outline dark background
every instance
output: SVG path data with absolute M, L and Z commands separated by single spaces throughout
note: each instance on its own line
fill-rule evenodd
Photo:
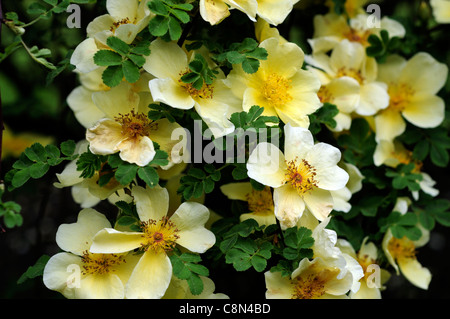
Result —
M 31 180 L 18 191 L 5 194 L 3 200 L 14 200 L 22 206 L 23 226 L 15 229 L 0 228 L 0 297 L 7 299 L 38 298 L 61 298 L 60 294 L 49 290 L 43 285 L 41 277 L 28 280 L 20 285 L 15 284 L 21 275 L 44 254 L 52 255 L 60 251 L 55 242 L 55 234 L 59 224 L 75 222 L 80 208 L 73 200 L 69 189 L 57 189 L 52 185 L 56 180 L 55 173 L 62 171 L 63 166 L 54 167 L 42 180 Z M 84 131 L 76 121 L 64 99 L 78 84 L 75 74 L 67 71 L 63 73 L 49 86 L 45 86 L 47 71 L 30 59 L 21 48 L 0 64 L 0 82 L 4 122 L 15 132 L 32 132 L 55 137 L 57 144 L 68 139 L 79 140 L 84 138 Z M 450 276 L 448 271 L 450 258 L 450 230 L 437 224 L 431 235 L 430 242 L 418 251 L 418 258 L 424 267 L 429 268 L 433 276 L 429 289 L 425 291 L 413 286 L 401 276 L 393 275 L 382 295 L 386 299 L 402 298 L 445 299 L 450 298 Z M 82 5 L 82 29 L 68 29 L 65 24 L 68 14 L 63 13 L 49 20 L 37 22 L 23 37 L 27 44 L 50 48 L 53 54 L 52 61 L 56 63 L 64 58 L 65 54 L 84 39 L 86 26 L 95 16 L 105 13 L 103 0 L 94 5 Z M 448 35 L 435 42 L 419 22 L 420 14 L 426 14 L 426 9 L 420 5 L 421 1 L 378 1 L 383 15 L 394 16 L 415 31 L 423 33 L 423 41 L 417 44 L 417 49 L 428 51 L 437 59 L 450 65 Z M 249 271 L 238 273 L 229 267 L 217 272 L 211 271 L 211 278 L 216 282 L 216 292 L 224 293 L 233 298 L 264 298 L 265 286 L 263 274 Z M 289 20 L 278 28 L 283 36 L 299 44 L 306 53 L 309 49 L 304 41 L 312 35 L 312 15 L 324 9 L 321 1 L 300 0 L 306 9 L 294 10 Z M 427 167 L 426 171 L 438 182 L 436 186 L 441 192 L 439 197 L 450 199 L 449 171 Z M 16 11 L 22 21 L 30 21 L 24 10 L 32 1 L 2 1 L 3 12 Z M 1 44 L 2 52 L 12 39 L 11 33 L 4 25 Z M 108 216 L 115 212 L 108 204 L 102 203 L 96 209 Z M 15 160 L 11 158 L 2 159 L 2 178 Z M 449 25 L 444 25 L 433 31 L 446 35 L 450 30 Z M 448 85 L 443 90 L 446 95 L 450 90 Z

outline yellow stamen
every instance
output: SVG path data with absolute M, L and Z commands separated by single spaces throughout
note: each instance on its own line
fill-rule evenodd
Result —
M 133 109 L 131 112 L 124 115 L 119 113 L 119 117 L 115 117 L 115 121 L 122 125 L 122 134 L 130 138 L 135 138 L 141 136 L 149 136 L 151 130 L 155 129 L 154 125 L 158 125 L 152 122 L 145 114 L 141 113 L 135 113 Z
M 409 103 L 411 98 L 415 93 L 413 89 L 412 89 L 410 85 L 403 83 L 398 84 L 390 84 L 388 89 L 388 93 L 390 97 L 390 103 L 388 107 L 389 109 L 399 111 L 397 112 L 402 112 L 406 107 Z
M 291 89 L 291 81 L 284 78 L 274 73 L 272 73 L 267 77 L 262 86 L 261 91 L 263 96 L 268 102 L 270 106 L 275 107 L 281 107 L 293 99 L 289 92 L 290 87 Z
M 170 251 L 175 247 L 176 241 L 179 237 L 178 233 L 179 231 L 176 227 L 174 223 L 170 221 L 168 217 L 163 217 L 160 221 L 150 220 L 146 222 L 142 222 L 141 226 L 143 230 L 143 241 L 141 244 L 141 249 L 145 251 L 151 250 L 155 252 Z
M 336 77 L 339 78 L 345 76 L 351 77 L 358 81 L 361 84 L 363 84 L 364 80 L 364 78 L 361 73 L 361 72 L 352 68 L 348 68 L 342 67 L 337 72 Z
M 296 189 L 299 194 L 303 194 L 313 189 L 313 187 L 318 187 L 316 179 L 315 181 L 316 172 L 315 168 L 311 165 L 303 158 L 297 165 L 297 158 L 294 160 L 292 160 L 286 163 L 287 165 L 287 171 L 285 175 L 285 182 L 290 184 L 294 188 Z
M 333 98 L 333 97 L 331 93 L 326 86 L 321 86 L 317 94 L 319 98 L 321 103 L 332 102 Z
M 414 243 L 409 239 L 405 237 L 404 237 L 400 239 L 394 237 L 389 241 L 388 246 L 388 250 L 391 254 L 394 259 L 403 259 L 407 258 L 414 259 L 416 258 L 416 252 Z
M 325 294 L 325 287 L 326 283 L 336 277 L 339 272 L 339 269 L 330 269 L 326 268 L 319 271 L 316 271 L 313 266 L 311 270 L 306 273 L 301 275 L 292 280 L 294 290 L 292 295 L 292 299 L 315 299 L 320 297 Z
M 135 24 L 136 22 L 136 18 L 132 23 L 131 20 L 127 17 L 123 19 L 118 21 L 113 22 L 113 25 L 110 27 L 110 31 L 114 33 L 115 33 L 115 31 L 120 25 L 127 24 Z
M 180 78 L 178 81 L 182 87 L 186 90 L 191 97 L 195 99 L 197 98 L 206 99 L 212 99 L 213 97 L 214 88 L 212 84 L 206 84 L 204 81 L 202 86 L 201 89 L 197 89 L 191 84 L 193 83 L 186 83 L 181 80 L 181 77 L 191 72 L 190 71 L 189 69 L 185 71 L 180 73 Z
M 272 193 L 269 187 L 265 187 L 265 189 L 261 191 L 254 190 L 250 193 L 246 195 L 248 204 L 249 210 L 257 215 L 262 215 L 273 214 L 274 206 L 273 202 Z
M 360 43 L 364 46 L 366 46 L 369 44 L 368 39 L 371 34 L 370 30 L 361 31 L 351 28 L 342 35 L 347 39 L 352 42 L 356 42 Z
M 85 275 L 89 274 L 96 275 L 103 275 L 115 271 L 114 267 L 122 263 L 126 262 L 124 256 L 120 255 L 112 254 L 96 254 L 90 253 L 84 250 L 82 258 L 83 268 L 82 274 Z

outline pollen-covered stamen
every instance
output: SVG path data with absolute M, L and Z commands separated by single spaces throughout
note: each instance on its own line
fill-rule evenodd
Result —
M 312 267 L 311 271 L 301 275 L 292 280 L 293 290 L 292 299 L 313 299 L 321 297 L 325 294 L 325 287 L 327 282 L 335 278 L 340 271 L 337 269 L 330 269 L 326 268 L 318 271 L 316 271 L 315 267 Z
M 213 98 L 214 88 L 215 87 L 211 84 L 207 84 L 203 81 L 203 86 L 199 89 L 195 88 L 192 83 L 185 83 L 181 78 L 185 75 L 191 73 L 190 69 L 185 70 L 187 71 L 181 72 L 180 73 L 180 78 L 178 81 L 180 84 L 188 93 L 192 98 L 211 99 Z
M 83 267 L 82 274 L 85 275 L 89 274 L 96 275 L 101 275 L 116 271 L 115 270 L 114 267 L 126 262 L 126 261 L 123 255 L 109 254 L 99 254 L 89 253 L 88 251 L 84 251 L 81 258 L 82 262 L 82 269 Z
M 399 164 L 403 164 L 407 165 L 411 163 L 414 163 L 414 167 L 412 171 L 412 173 L 420 173 L 423 165 L 423 162 L 415 159 L 414 160 L 412 156 L 413 152 L 408 150 L 405 150 L 401 151 L 395 151 L 391 152 L 391 156 L 397 160 L 398 160 Z
M 284 183 L 289 183 L 292 187 L 296 189 L 299 194 L 303 194 L 309 191 L 318 186 L 318 184 L 315 178 L 316 174 L 316 169 L 311 165 L 304 159 L 303 159 L 297 163 L 297 159 L 286 162 L 287 166 L 287 171 L 285 175 Z
M 261 88 L 262 95 L 268 102 L 270 106 L 275 107 L 280 107 L 284 105 L 293 99 L 289 92 L 290 87 L 291 89 L 291 81 L 284 78 L 275 73 L 271 73 L 266 79 L 263 84 Z
M 141 249 L 145 251 L 151 250 L 155 252 L 167 251 L 171 251 L 174 247 L 179 236 L 178 234 L 179 230 L 177 229 L 175 224 L 167 217 L 163 217 L 160 221 L 150 220 L 145 222 L 141 222 L 141 226 L 143 230 L 143 240 L 141 244 Z
M 364 277 L 360 280 L 364 280 L 367 279 L 371 274 L 372 276 L 373 272 L 367 271 L 369 266 L 372 265 L 376 264 L 376 260 L 370 257 L 370 256 L 366 254 L 362 256 L 359 256 L 358 258 L 358 262 L 362 268 L 363 269 Z
M 136 113 L 133 109 L 131 112 L 124 115 L 119 113 L 119 116 L 115 117 L 115 121 L 122 125 L 122 134 L 130 138 L 135 138 L 139 136 L 149 136 L 150 132 L 154 128 L 153 126 L 157 123 L 153 123 L 145 114 L 141 113 Z
M 127 17 L 123 19 L 118 21 L 113 22 L 112 26 L 110 27 L 110 31 L 114 33 L 115 33 L 115 30 L 120 26 L 124 24 L 134 24 L 136 23 L 136 19 L 132 20 L 134 21 L 129 20 L 131 19 Z
M 348 39 L 348 40 L 352 42 L 356 42 L 360 43 L 364 46 L 368 45 L 369 44 L 368 40 L 369 36 L 373 33 L 369 30 L 360 30 L 362 31 L 352 28 L 351 28 L 346 32 L 344 33 L 344 37 Z
M 404 237 L 400 239 L 394 237 L 389 241 L 388 246 L 388 250 L 391 254 L 394 259 L 406 259 L 404 258 L 415 259 L 416 257 L 416 252 L 414 243 L 409 239 L 405 237 Z
M 411 98 L 415 92 L 411 87 L 411 86 L 405 83 L 398 84 L 390 84 L 388 88 L 388 93 L 390 97 L 390 103 L 388 107 L 389 109 L 401 112 L 404 110 L 409 103 Z
M 246 195 L 248 206 L 250 211 L 258 215 L 273 214 L 274 206 L 273 202 L 272 193 L 269 187 L 265 187 L 262 191 L 254 190 Z
M 317 94 L 321 103 L 332 102 L 333 98 L 333 96 L 329 90 L 326 86 L 321 86 Z
M 343 67 L 337 70 L 336 77 L 339 78 L 345 76 L 347 76 L 353 78 L 359 82 L 359 84 L 363 84 L 364 80 L 365 80 L 360 71 L 356 70 L 352 68 L 347 68 Z

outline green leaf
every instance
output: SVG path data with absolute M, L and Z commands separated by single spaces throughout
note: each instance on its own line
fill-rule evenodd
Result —
M 94 63 L 100 66 L 112 66 L 121 65 L 123 60 L 122 56 L 115 52 L 108 50 L 100 50 L 94 54 Z
M 202 279 L 198 276 L 191 276 L 187 281 L 190 291 L 193 295 L 197 295 L 201 294 L 204 288 Z
M 31 177 L 29 168 L 25 168 L 25 169 L 17 171 L 14 175 L 12 179 L 11 183 L 13 187 L 18 188 L 25 184 L 29 179 Z
M 118 85 L 122 82 L 124 76 L 122 66 L 120 65 L 116 65 L 118 66 L 109 66 L 103 71 L 102 76 L 103 83 L 110 87 L 114 87 Z
M 24 152 L 27 157 L 32 161 L 37 162 L 45 162 L 47 158 L 45 149 L 42 145 L 38 143 L 34 143 L 34 144 L 27 148 L 26 148 Z
M 146 166 L 138 169 L 138 175 L 145 183 L 151 187 L 158 185 L 159 180 L 159 176 L 155 168 L 154 168 L 150 166 Z
M 182 31 L 182 29 L 180 23 L 174 18 L 170 17 L 169 19 L 168 26 L 170 38 L 172 41 L 176 41 L 177 40 L 181 37 Z
M 76 144 L 73 140 L 69 140 L 64 142 L 63 141 L 60 145 L 60 148 L 62 153 L 67 156 L 72 156 L 74 153 L 76 148 Z M 59 156 L 54 156 L 56 157 L 60 156 L 58 155 Z
M 127 185 L 131 183 L 134 179 L 139 168 L 139 166 L 129 163 L 125 162 L 118 166 L 115 176 L 116 180 L 122 185 Z
M 130 50 L 130 46 L 126 43 L 117 37 L 113 36 L 107 38 L 107 44 L 109 47 L 117 52 L 122 55 L 127 55 Z
M 170 13 L 169 12 L 167 6 L 162 2 L 158 0 L 153 0 L 149 2 L 148 1 L 148 6 L 151 11 L 157 15 L 166 16 Z
M 154 18 L 150 20 L 148 27 L 150 33 L 154 36 L 159 37 L 164 36 L 167 32 L 169 28 L 169 22 L 170 18 L 169 17 L 159 16 L 155 16 Z
M 50 165 L 46 163 L 39 162 L 30 166 L 29 169 L 30 176 L 35 179 L 38 179 L 42 177 L 48 172 Z
M 140 71 L 139 67 L 134 64 L 131 60 L 127 60 L 123 62 L 122 66 L 123 74 L 126 80 L 130 83 L 134 83 L 138 81 L 140 77 Z
M 140 68 L 141 67 L 145 64 L 146 61 L 144 57 L 140 55 L 133 54 L 129 54 L 128 56 L 131 61 L 138 67 Z
M 251 58 L 246 58 L 242 63 L 242 67 L 245 73 L 252 74 L 256 72 L 259 68 L 260 64 L 259 60 Z
M 173 15 L 174 16 L 183 23 L 185 24 L 189 22 L 190 21 L 190 17 L 189 14 L 182 10 L 173 9 L 175 10 L 171 10 L 171 12 Z
M 26 281 L 26 280 L 35 278 L 43 275 L 43 273 L 45 266 L 50 258 L 50 256 L 44 255 L 39 258 L 35 264 L 35 265 L 29 267 L 24 274 L 23 273 L 19 279 L 18 278 L 17 284 L 21 284 Z

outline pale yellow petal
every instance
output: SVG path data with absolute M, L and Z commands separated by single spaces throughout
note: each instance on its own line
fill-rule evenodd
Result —
M 247 200 L 247 195 L 253 191 L 253 189 L 252 185 L 248 182 L 235 182 L 237 183 L 232 183 L 226 184 L 221 186 L 220 189 L 224 195 L 226 195 L 229 199 L 234 200 L 248 201 Z
M 376 133 L 376 137 L 377 141 L 384 140 L 393 141 L 394 138 L 400 135 L 404 132 L 406 128 L 406 124 L 400 112 L 389 108 L 378 113 L 375 117 Z
M 103 275 L 88 275 L 83 277 L 80 283 L 80 287 L 75 290 L 75 299 L 124 299 L 124 285 L 118 276 L 112 273 L 108 273 Z
M 406 64 L 399 78 L 399 82 L 406 83 L 414 90 L 416 94 L 426 93 L 431 94 L 436 94 L 444 85 L 447 79 L 448 71 L 447 65 L 439 62 L 432 56 L 428 53 L 424 52 L 419 52 L 410 59 Z
M 289 185 L 285 185 L 274 189 L 273 197 L 274 205 L 274 211 L 276 218 L 280 221 L 281 227 L 285 229 L 295 226 L 301 217 L 305 209 L 305 203 L 301 196 L 297 193 L 296 189 L 293 188 Z
M 172 274 L 172 266 L 170 260 L 165 252 L 159 253 L 155 253 L 151 251 L 148 251 L 143 254 L 130 277 L 125 287 L 126 299 L 158 299 L 163 296 L 169 285 Z
M 87 128 L 91 127 L 99 120 L 104 117 L 105 117 L 105 113 L 98 108 L 94 103 L 92 99 L 92 95 L 93 91 L 87 89 L 81 86 L 78 86 L 68 95 L 67 100 L 68 105 L 73 112 L 75 117 L 81 125 Z
M 250 155 L 247 164 L 248 176 L 262 184 L 276 188 L 282 185 L 285 177 L 286 165 L 284 156 L 279 148 L 272 144 L 263 142 L 257 145 Z
M 106 227 L 111 227 L 111 225 L 106 217 L 102 214 L 91 208 L 87 208 L 80 211 L 76 223 L 59 225 L 56 235 L 56 242 L 61 249 L 65 251 L 70 252 L 77 255 L 82 256 L 84 251 L 88 250 L 96 233 Z
M 169 195 L 167 189 L 163 188 L 158 185 L 152 188 L 148 187 L 144 188 L 140 186 L 136 186 L 132 188 L 132 195 L 135 201 L 138 214 L 139 214 L 140 220 L 146 222 L 150 220 L 159 220 L 166 215 L 168 211 L 169 199 Z
M 334 203 L 330 191 L 317 188 L 314 188 L 310 193 L 306 193 L 303 195 L 303 199 L 306 205 L 313 215 L 320 221 L 324 220 L 329 215 L 333 208 Z
M 440 97 L 436 95 L 423 94 L 419 94 L 414 96 L 414 97 L 406 107 L 402 113 L 406 120 L 416 126 L 423 128 L 432 128 L 436 127 L 442 123 L 445 117 L 445 105 L 444 100 Z
M 107 155 L 115 153 L 118 151 L 118 146 L 125 138 L 122 134 L 122 129 L 121 125 L 114 121 L 109 119 L 103 119 L 98 121 L 96 125 L 86 131 L 86 138 L 90 144 L 89 148 L 92 153 L 100 155 Z
M 397 260 L 397 261 L 402 274 L 414 285 L 422 289 L 427 290 L 432 276 L 429 270 L 421 265 L 415 258 L 401 258 Z
M 80 43 L 75 49 L 71 57 L 70 64 L 75 65 L 77 70 L 83 73 L 87 73 L 92 71 L 98 68 L 99 66 L 95 64 L 93 58 L 96 53 L 99 50 L 97 46 L 94 38 L 87 38 Z
M 90 250 L 91 253 L 122 253 L 130 251 L 140 247 L 142 242 L 142 233 L 136 232 L 121 232 L 111 228 L 104 228 L 95 234 Z
M 280 272 L 272 272 L 268 271 L 264 273 L 266 286 L 267 290 L 265 296 L 268 299 L 290 299 L 293 293 L 293 289 L 289 279 L 289 277 L 282 277 Z
M 202 253 L 204 252 L 213 246 L 215 242 L 215 235 L 204 227 L 205 223 L 208 221 L 210 214 L 208 209 L 204 205 L 193 202 L 183 202 L 171 217 L 171 221 L 173 221 L 179 231 L 180 238 L 177 239 L 177 243 L 193 252 Z
M 121 114 L 126 115 L 132 110 L 137 111 L 140 101 L 140 96 L 131 89 L 131 85 L 126 82 L 122 82 L 122 83 L 108 91 L 101 91 L 93 93 L 92 96 L 93 101 L 98 108 L 102 111 L 111 119 L 113 119 Z
M 224 19 L 230 15 L 229 9 L 227 5 L 223 1 L 219 0 L 213 1 L 215 0 L 200 0 L 199 6 L 200 12 L 201 17 L 206 21 L 213 25 L 220 23 Z
M 292 0 L 258 0 L 257 14 L 269 23 L 273 25 L 277 25 L 282 23 L 293 9 L 293 5 Z
M 148 72 L 154 76 L 161 79 L 170 78 L 177 82 L 180 78 L 180 73 L 186 71 L 188 67 L 188 61 L 186 53 L 174 42 L 166 42 L 159 38 L 152 42 L 150 46 L 151 54 L 146 58 L 146 62 L 143 67 Z
M 142 167 L 148 165 L 153 159 L 156 153 L 153 142 L 149 137 L 145 136 L 138 136 L 136 137 L 122 140 L 117 146 L 117 148 L 120 152 L 120 158 L 125 161 L 135 164 Z
M 68 253 L 62 252 L 64 253 L 57 253 L 51 257 L 45 266 L 43 273 L 43 283 L 48 289 L 60 292 L 65 297 L 69 299 L 73 299 L 75 295 L 75 288 L 81 278 L 77 278 L 75 272 L 82 269 L 82 264 L 81 257 Z
M 138 2 L 134 0 L 106 0 L 106 8 L 109 14 L 117 20 L 121 21 L 120 20 L 128 18 L 131 22 L 135 19 L 138 7 Z
M 184 88 L 172 79 L 168 78 L 163 79 L 154 79 L 149 82 L 149 87 L 154 101 L 164 103 L 174 108 L 183 109 L 188 109 L 193 108 L 195 104 L 194 100 Z

